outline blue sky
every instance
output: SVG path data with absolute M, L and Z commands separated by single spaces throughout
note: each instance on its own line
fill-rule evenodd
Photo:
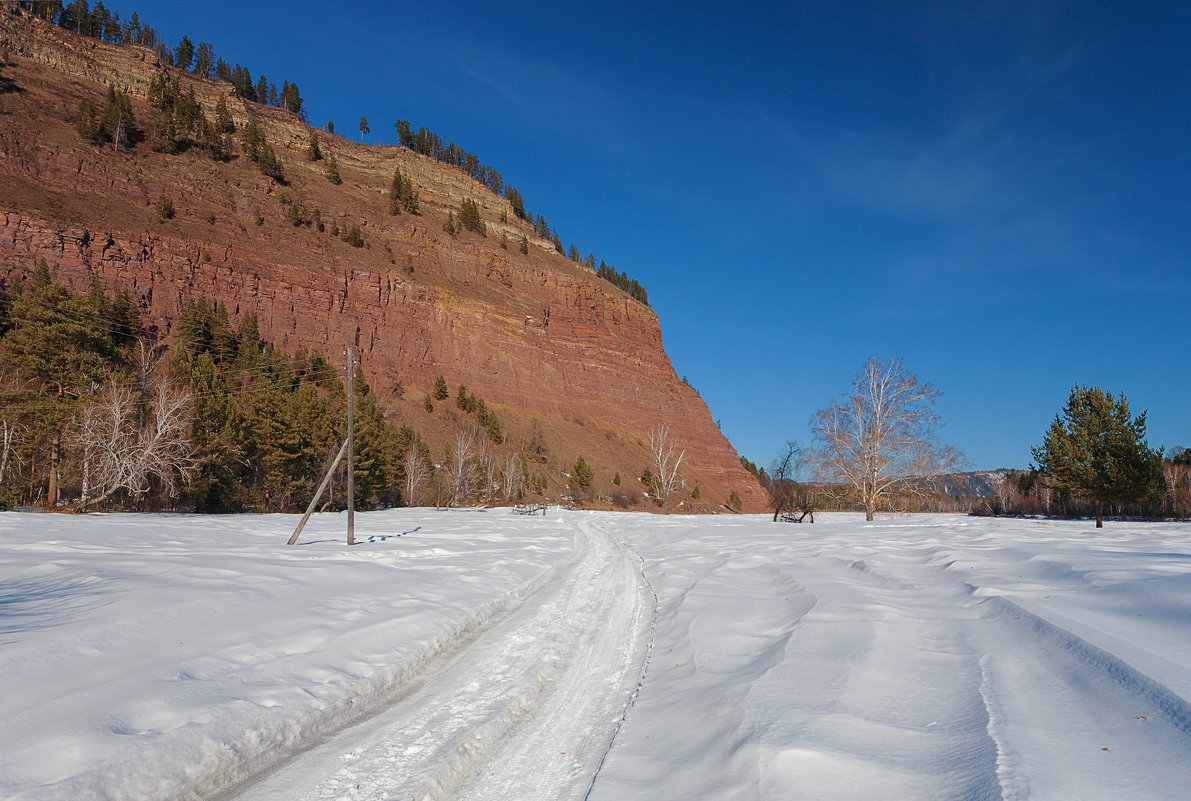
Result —
M 1191 270 L 1191 5 L 1017 2 L 767 3 L 729 9 L 725 4 L 610 2 L 566 9 L 565 4 L 229 2 L 113 2 L 124 19 L 134 10 L 172 45 L 184 34 L 256 74 L 298 83 L 312 122 L 355 137 L 361 115 L 370 121 L 369 143 L 393 143 L 396 119 L 427 127 L 492 164 L 569 243 L 629 273 L 646 287 L 676 371 L 697 388 L 741 455 L 767 465 L 785 440 L 807 441 L 811 413 L 845 391 L 867 356 L 902 357 L 907 368 L 941 390 L 942 439 L 966 452 L 972 468 L 1023 467 L 1075 383 L 1126 394 L 1134 413 L 1148 409 L 1150 445 L 1191 446 L 1191 346 L 1187 341 Z

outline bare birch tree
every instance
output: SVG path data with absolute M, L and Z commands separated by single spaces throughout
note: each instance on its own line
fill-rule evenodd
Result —
M 486 437 L 479 437 L 476 446 L 476 465 L 478 478 L 481 484 L 481 497 L 488 502 L 493 498 L 498 489 L 497 475 L 498 467 L 495 454 L 489 445 Z
M 403 462 L 405 475 L 404 484 L 404 495 L 407 506 L 413 506 L 419 499 L 430 478 L 430 469 L 425 460 L 419 452 L 417 443 L 410 443 L 406 451 Z
M 474 439 L 470 432 L 460 432 L 455 439 L 454 445 L 447 459 L 446 476 L 448 482 L 451 505 L 466 504 L 474 497 L 477 477 Z
M 18 436 L 27 429 L 23 425 L 4 419 L 0 421 L 0 485 L 3 484 L 15 443 L 19 441 Z
M 648 430 L 647 435 L 649 440 L 652 465 L 654 472 L 654 484 L 661 498 L 666 515 L 670 513 L 669 498 L 678 481 L 678 472 L 685 455 L 685 450 L 678 451 L 676 439 L 672 436 L 669 423 L 661 423 Z
M 1185 502 L 1190 494 L 1188 490 L 1191 485 L 1191 465 L 1168 461 L 1163 464 L 1163 472 L 1165 488 L 1164 503 L 1166 514 L 1180 518 L 1186 517 L 1188 510 Z
M 524 475 L 521 464 L 521 455 L 514 451 L 510 451 L 506 454 L 501 468 L 503 497 L 506 503 L 510 503 L 517 499 L 521 492 L 524 480 Z
M 864 507 L 867 520 L 871 521 L 880 502 L 893 494 L 919 491 L 931 478 L 960 469 L 963 456 L 950 447 L 936 444 L 936 430 L 940 423 L 934 411 L 935 400 L 942 394 L 929 383 L 924 383 L 905 369 L 900 359 L 892 359 L 884 365 L 872 356 L 854 380 L 851 392 L 815 413 L 810 423 L 817 446 L 812 455 L 821 480 L 846 484 L 855 491 Z

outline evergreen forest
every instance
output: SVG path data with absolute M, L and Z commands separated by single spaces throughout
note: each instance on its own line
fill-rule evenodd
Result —
M 347 428 L 346 363 L 333 365 L 325 354 L 304 349 L 291 356 L 260 338 L 255 313 L 245 312 L 233 328 L 224 304 L 197 297 L 184 302 L 167 347 L 142 326 L 138 307 L 123 290 L 108 298 L 97 282 L 83 295 L 52 281 L 44 260 L 33 274 L 0 291 L 0 508 L 37 505 L 49 508 L 155 510 L 215 512 L 304 510 L 344 440 Z M 453 405 L 466 415 L 457 435 L 436 459 L 417 430 L 387 418 L 357 363 L 353 380 L 356 507 L 365 509 L 402 504 L 447 506 L 481 502 L 513 502 L 545 489 L 546 481 L 523 449 L 508 442 L 498 414 L 460 384 Z M 346 483 L 342 465 L 322 508 L 342 508 Z M 445 378 L 440 377 L 426 407 L 448 398 Z

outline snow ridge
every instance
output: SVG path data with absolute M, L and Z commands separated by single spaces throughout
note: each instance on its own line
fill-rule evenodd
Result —
M 1169 723 L 1184 734 L 1191 735 L 1191 703 L 1125 661 L 1046 619 L 1032 613 L 1012 601 L 1000 596 L 991 596 L 984 601 L 996 615 L 1018 619 L 1026 623 L 1042 639 L 1070 653 L 1081 663 L 1094 668 L 1114 683 L 1160 711 Z

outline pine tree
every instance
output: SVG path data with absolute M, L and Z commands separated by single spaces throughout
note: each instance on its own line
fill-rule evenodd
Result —
M 436 379 L 433 391 L 433 398 L 439 400 L 446 400 L 449 396 L 449 390 L 445 378 L 440 374 Z
M 401 207 L 407 212 L 415 215 L 419 213 L 420 197 L 412 179 L 402 175 L 399 169 L 395 171 L 390 193 L 390 210 L 392 214 L 394 201 L 399 202 Z M 392 195 L 395 189 L 396 195 Z
M 343 241 L 357 248 L 363 247 L 365 243 L 360 227 L 354 220 L 348 227 L 344 229 Z
M 260 161 L 262 147 L 265 143 L 264 134 L 257 122 L 250 117 L 243 127 L 241 135 L 241 143 L 245 156 L 250 160 L 256 162 Z
M 405 180 L 401 175 L 401 169 L 393 172 L 393 179 L 388 185 L 388 213 L 396 215 L 401 213 L 401 195 L 405 186 Z
M 23 385 L 15 397 L 5 398 L 5 407 L 23 414 L 28 422 L 30 440 L 42 454 L 41 464 L 49 464 L 45 498 L 48 506 L 55 507 L 58 501 L 59 468 L 63 463 L 65 446 L 64 435 L 65 426 L 85 395 L 95 386 L 104 384 L 111 370 L 118 367 L 120 358 L 111 337 L 110 312 L 101 292 L 87 297 L 77 295 L 50 280 L 48 269 L 42 260 L 28 287 L 13 295 L 9 303 L 11 327 L 0 341 L 0 365 L 6 374 L 19 379 Z
M 1096 503 L 1096 527 L 1102 527 L 1104 515 L 1111 506 L 1141 503 L 1159 496 L 1163 489 L 1162 452 L 1150 450 L 1146 442 L 1146 412 L 1132 419 L 1126 398 L 1122 395 L 1118 398 L 1097 388 L 1076 386 L 1072 390 L 1065 407 L 1052 423 L 1041 446 L 1031 449 L 1039 468 L 1055 488 L 1091 498 Z
M 461 204 L 459 218 L 459 223 L 461 227 L 480 234 L 486 237 L 486 226 L 481 217 L 478 206 L 475 201 L 469 198 L 465 198 Z
M 299 116 L 299 118 L 305 120 L 306 116 L 303 100 L 301 97 L 297 84 L 284 81 L 280 96 L 280 103 L 282 108 Z
M 371 509 L 377 502 L 386 500 L 387 490 L 392 482 L 390 473 L 397 467 L 388 460 L 395 457 L 394 433 L 383 417 L 374 394 L 367 385 L 361 365 L 357 364 L 353 381 L 354 401 L 354 432 L 355 436 L 354 473 L 356 510 Z
M 399 143 L 402 146 L 412 150 L 414 143 L 414 136 L 409 122 L 404 120 L 398 120 L 395 124 L 395 130 L 397 134 Z
M 115 143 L 118 148 L 130 146 L 140 139 L 140 132 L 136 124 L 130 100 L 126 94 L 115 89 L 114 85 L 109 85 L 103 108 L 100 112 L 98 136 L 104 141 Z
M 260 172 L 267 177 L 271 178 L 277 182 L 282 184 L 286 183 L 281 163 L 274 151 L 271 145 L 266 142 L 262 141 L 259 151 L 258 164 Z
M 594 476 L 592 468 L 588 464 L 582 455 L 579 455 L 576 460 L 572 469 L 570 479 L 572 486 L 585 492 L 591 489 Z
M 333 184 L 338 185 L 342 184 L 342 179 L 339 172 L 337 161 L 333 153 L 328 153 L 325 159 L 325 177 Z
M 174 52 L 174 65 L 178 68 L 184 71 L 189 71 L 193 62 L 195 50 L 193 42 L 184 34 Z
M 221 134 L 229 134 L 235 131 L 235 127 L 227 105 L 225 97 L 220 96 L 216 104 L 214 123 L 214 129 Z
M 79 105 L 76 112 L 75 125 L 76 131 L 83 140 L 89 142 L 95 141 L 100 129 L 94 105 L 88 100 L 84 99 Z
M 513 187 L 505 185 L 505 196 L 509 203 L 514 213 L 518 218 L 525 219 L 526 213 L 523 199 L 519 191 Z
M 359 128 L 361 135 L 361 142 L 363 142 L 363 138 L 365 134 L 370 133 L 370 129 L 366 117 L 362 116 L 359 124 Z
M 312 130 L 307 151 L 307 159 L 312 162 L 317 161 L 323 158 L 321 150 L 317 131 Z
M 244 430 L 232 396 L 210 353 L 193 354 L 184 348 L 174 348 L 171 363 L 172 374 L 190 389 L 194 404 L 190 439 L 198 445 L 196 456 L 197 466 L 192 478 L 190 497 L 198 513 L 240 512 L 239 485 Z
M 171 219 L 175 216 L 175 211 L 172 202 L 163 192 L 158 199 L 156 203 L 156 210 L 159 221 L 165 221 Z
M 195 54 L 194 66 L 192 72 L 199 77 L 210 78 L 214 65 L 214 49 L 211 43 L 201 42 L 197 47 Z

